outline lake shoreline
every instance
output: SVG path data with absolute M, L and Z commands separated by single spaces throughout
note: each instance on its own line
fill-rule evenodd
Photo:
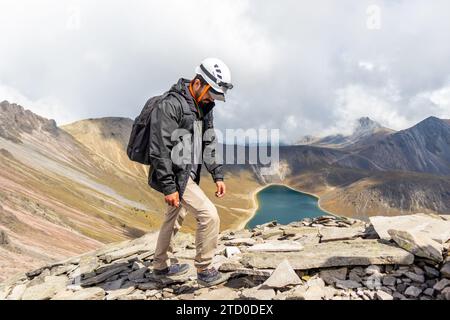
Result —
M 235 230 L 241 230 L 245 229 L 246 225 L 254 218 L 259 207 L 259 204 L 257 198 L 257 194 L 264 189 L 269 187 L 272 186 L 282 186 L 290 189 L 294 191 L 315 197 L 317 201 L 318 208 L 330 215 L 337 217 L 341 217 L 340 216 L 325 209 L 321 207 L 320 202 L 320 196 L 317 195 L 309 192 L 302 191 L 285 184 L 279 183 L 270 183 L 263 186 L 261 186 L 252 192 L 251 196 L 253 204 L 252 213 L 248 218 L 241 223 L 239 225 L 237 229 Z

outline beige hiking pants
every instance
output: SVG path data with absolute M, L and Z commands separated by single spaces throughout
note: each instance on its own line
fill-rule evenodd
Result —
M 170 264 L 168 253 L 173 253 L 172 243 L 172 239 L 179 230 L 188 211 L 194 214 L 197 223 L 196 238 L 195 243 L 196 247 L 195 266 L 202 269 L 208 267 L 211 263 L 217 246 L 220 222 L 216 207 L 214 205 L 195 182 L 190 177 L 189 179 L 179 207 L 178 208 L 170 206 L 165 215 L 165 219 L 161 227 L 157 242 L 153 263 L 154 268 L 159 270 L 168 267 Z

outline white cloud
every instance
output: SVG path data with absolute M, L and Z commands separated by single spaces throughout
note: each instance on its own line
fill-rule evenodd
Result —
M 193 2 L 180 0 L 152 1 L 137 0 L 133 1 L 41 0 L 2 0 L 0 4 L 0 40 L 5 44 L 0 51 L 0 86 L 21 93 L 32 106 L 25 105 L 61 122 L 90 117 L 113 116 L 135 117 L 149 97 L 164 92 L 180 77 L 192 77 L 195 66 L 205 57 L 214 56 L 222 58 L 231 67 L 235 88 L 225 104 L 217 104 L 216 121 L 218 128 L 279 128 L 282 137 L 294 141 L 304 134 L 320 135 L 349 127 L 348 122 L 360 116 L 368 116 L 394 129 L 401 129 L 432 115 L 441 116 L 448 115 L 448 91 L 450 68 L 450 42 L 444 41 L 450 28 L 450 2 L 446 0 L 424 1 L 419 0 L 401 1 L 378 0 L 374 3 L 380 8 L 380 26 L 375 29 L 367 29 L 368 7 L 374 2 L 347 0 L 321 0 L 311 3 L 289 0 L 279 2 L 200 0 Z
M 358 64 L 359 67 L 368 71 L 373 71 L 374 69 L 374 64 L 370 62 L 364 61 L 360 61 Z
M 437 115 L 442 118 L 450 119 L 450 85 L 446 87 L 435 91 L 432 91 L 429 95 L 429 99 L 440 108 L 440 114 Z
M 78 120 L 76 115 L 72 113 L 66 108 L 62 105 L 60 101 L 54 97 L 43 97 L 36 100 L 31 100 L 15 89 L 10 87 L 0 85 L 0 101 L 6 100 L 12 103 L 16 103 L 22 106 L 26 109 L 30 110 L 35 113 L 46 118 L 53 119 L 59 124 L 63 124 L 71 122 Z

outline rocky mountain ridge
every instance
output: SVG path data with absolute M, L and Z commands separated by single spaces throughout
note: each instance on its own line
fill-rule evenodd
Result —
M 251 299 L 266 300 L 276 299 L 323 300 L 428 300 L 432 299 L 450 300 L 450 218 L 446 216 L 418 214 L 405 217 L 375 217 L 368 223 L 352 219 L 327 216 L 295 222 L 288 225 L 279 225 L 274 221 L 252 229 L 221 233 L 219 246 L 212 264 L 227 276 L 226 283 L 210 288 L 201 287 L 197 284 L 193 266 L 187 274 L 181 276 L 155 279 L 152 273 L 152 261 L 157 233 L 151 233 L 137 239 L 108 245 L 100 249 L 25 273 L 19 274 L 0 285 L 0 299 L 21 300 L 47 299 L 60 300 L 143 300 L 172 299 L 190 300 L 194 299 L 217 300 Z M 193 235 L 180 233 L 175 237 L 172 261 L 189 263 L 192 267 L 195 251 Z

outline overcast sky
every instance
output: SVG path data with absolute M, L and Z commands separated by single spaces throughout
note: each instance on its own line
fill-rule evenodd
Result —
M 0 99 L 19 103 L 38 114 L 54 119 L 60 124 L 91 117 L 119 116 L 135 118 L 148 97 L 164 92 L 181 77 L 193 78 L 195 66 L 205 57 L 219 57 L 230 66 L 235 87 L 225 103 L 217 103 L 215 118 L 217 128 L 280 128 L 283 141 L 292 142 L 307 134 L 324 135 L 339 132 L 348 133 L 355 119 L 366 115 L 392 129 L 404 129 L 431 115 L 450 119 L 450 0 L 332 1 L 225 1 L 221 0 L 175 1 L 112 1 L 0 0 Z

